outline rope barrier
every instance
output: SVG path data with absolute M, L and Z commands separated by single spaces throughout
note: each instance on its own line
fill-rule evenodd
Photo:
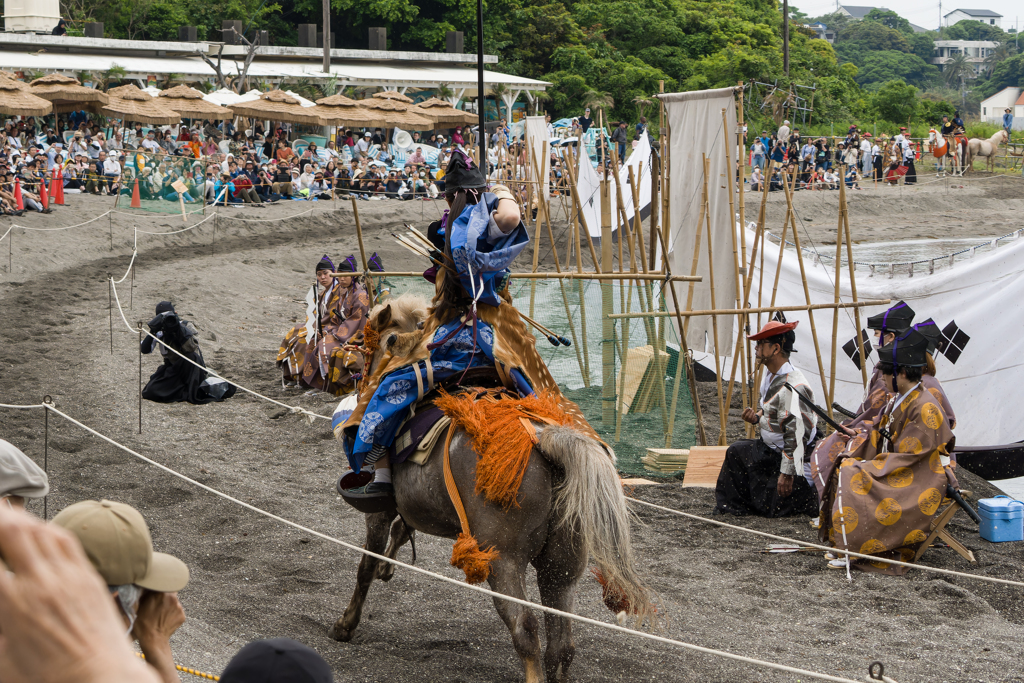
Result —
M 471 591 L 581 623 L 688 650 L 716 656 L 747 664 L 837 683 L 862 683 L 854 680 L 749 657 L 652 634 L 582 616 L 493 591 L 478 585 L 473 585 L 368 550 L 362 547 L 325 534 L 252 505 L 191 478 L 149 458 L 119 443 L 61 411 L 51 404 L 19 405 L 0 404 L 0 407 L 20 409 L 45 408 L 110 444 L 167 473 L 210 493 L 258 514 L 324 540 L 398 567 Z
M 802 547 L 813 548 L 842 555 L 916 569 L 949 575 L 1020 587 L 1024 587 L 1024 582 L 1003 579 L 910 563 L 840 549 L 776 535 L 695 515 L 634 498 L 627 498 L 628 501 L 680 516 L 731 529 L 737 530 L 775 540 L 796 544 Z
M 175 664 L 176 671 L 187 673 L 194 676 L 215 681 L 220 681 L 220 676 L 206 673 L 187 667 Z M 143 659 L 147 659 L 143 653 L 136 652 L 136 656 Z
M 116 284 L 122 283 L 128 277 L 131 272 L 133 265 L 138 253 L 137 250 L 134 250 L 128 268 L 127 268 L 124 276 L 120 280 L 113 281 L 111 275 L 111 280 Z
M 114 298 L 123 321 L 130 332 L 135 333 L 141 330 L 144 334 L 181 358 L 195 366 L 239 389 L 247 393 L 284 408 L 295 414 L 302 414 L 311 420 L 313 419 L 332 420 L 332 416 L 325 416 L 305 409 L 298 406 L 293 406 L 261 394 L 234 382 L 220 375 L 207 367 L 192 360 L 164 342 L 149 331 L 139 328 L 133 328 L 125 316 L 121 305 L 115 283 L 111 276 L 111 281 Z
M 31 227 L 13 224 L 12 224 L 11 228 L 16 228 L 32 231 L 59 231 L 77 228 L 91 223 L 114 212 L 109 210 L 87 221 L 75 225 L 51 228 L 45 228 Z

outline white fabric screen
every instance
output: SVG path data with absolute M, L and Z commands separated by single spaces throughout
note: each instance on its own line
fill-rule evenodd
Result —
M 539 179 L 543 181 L 542 185 L 545 198 L 549 197 L 550 189 L 548 181 L 550 165 L 550 151 L 545 155 L 544 150 L 544 142 L 548 140 L 547 126 L 544 116 L 527 116 L 525 128 L 526 132 L 528 149 L 536 159 L 537 163 L 540 167 L 540 175 Z M 533 157 L 527 160 L 528 167 L 533 168 Z M 534 180 L 538 180 L 531 173 L 530 178 Z
M 931 318 L 953 337 L 953 347 L 936 354 L 937 375 L 958 417 L 955 431 L 958 445 L 999 445 L 1024 439 L 1018 399 L 1024 385 L 1024 338 L 1021 334 L 1021 321 L 1024 317 L 1024 238 L 964 261 L 931 275 L 889 278 L 881 274 L 870 277 L 863 271 L 857 272 L 858 298 L 905 300 L 915 312 L 915 324 Z M 847 408 L 855 408 L 863 398 L 862 374 L 842 346 L 855 339 L 854 312 L 849 309 L 839 311 L 835 400 Z M 786 313 L 788 321 L 798 321 L 796 353 L 790 361 L 804 373 L 820 406 L 825 404 L 807 312 Z M 831 303 L 834 299 L 834 245 L 821 254 L 830 256 L 830 262 L 815 263 L 814 255 L 805 252 L 804 261 L 812 303 Z M 788 247 L 783 257 L 776 306 L 804 305 L 806 301 L 795 250 Z M 826 378 L 830 375 L 832 310 L 816 310 L 814 316 Z M 765 253 L 762 305 L 769 306 L 778 261 L 778 245 L 770 243 Z M 841 302 L 852 302 L 848 271 L 844 265 L 840 279 Z M 861 309 L 860 326 L 866 328 L 866 317 L 885 310 L 888 306 Z M 762 276 L 755 267 L 751 303 L 758 306 L 757 285 Z M 868 353 L 868 376 L 878 358 L 877 349 Z M 748 229 L 746 236 L 748 246 L 753 244 L 754 233 Z
M 733 250 L 734 218 L 730 216 L 725 152 L 728 144 L 733 151 L 736 129 L 736 114 L 733 88 L 658 95 L 665 104 L 669 129 L 670 209 L 664 227 L 669 245 L 671 270 L 674 275 L 690 275 L 703 188 L 702 153 L 710 159 L 708 185 L 710 213 L 710 234 L 713 254 L 715 305 L 721 309 L 735 308 L 737 292 Z M 705 218 L 697 271 L 704 279 L 693 286 L 692 310 L 712 309 L 710 272 L 707 247 L 708 230 Z M 690 348 L 700 350 L 713 348 L 712 319 L 708 317 L 691 317 L 687 338 Z M 719 351 L 718 355 L 730 355 L 735 344 L 733 318 L 725 315 L 718 320 Z M 685 308 L 688 285 L 676 283 L 680 307 Z M 722 109 L 728 122 L 728 134 L 723 127 Z M 671 297 L 667 297 L 668 305 L 674 310 Z

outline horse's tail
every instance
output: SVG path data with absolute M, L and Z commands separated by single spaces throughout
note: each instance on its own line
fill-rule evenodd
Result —
M 606 605 L 618 614 L 623 611 L 636 617 L 640 625 L 647 619 L 653 624 L 656 614 L 649 591 L 636 570 L 630 531 L 630 515 L 615 466 L 614 454 L 606 451 L 597 441 L 571 427 L 546 426 L 540 434 L 539 447 L 547 459 L 564 470 L 564 479 L 555 491 L 555 506 L 558 524 L 577 530 L 585 552 L 596 561 L 598 579 L 604 588 Z

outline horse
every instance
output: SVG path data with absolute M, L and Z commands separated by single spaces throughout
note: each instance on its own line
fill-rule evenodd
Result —
M 592 555 L 598 568 L 595 573 L 605 589 L 605 602 L 624 622 L 626 610 L 640 622 L 656 620 L 648 589 L 635 569 L 630 533 L 630 518 L 611 449 L 573 428 L 535 423 L 538 438 L 529 456 L 516 504 L 507 508 L 489 501 L 475 491 L 475 471 L 478 458 L 471 437 L 457 428 L 449 450 L 451 471 L 479 546 L 496 550 L 487 580 L 493 591 L 525 600 L 525 565 L 534 565 L 542 604 L 572 613 L 576 587 Z M 391 465 L 397 509 L 366 515 L 366 549 L 393 559 L 415 531 L 453 539 L 460 535 L 460 521 L 445 488 L 443 439 L 439 439 L 425 464 L 403 463 Z M 538 618 L 523 606 L 496 598 L 493 605 L 511 633 L 514 648 L 523 663 L 526 683 L 562 683 L 568 679 L 568 670 L 576 652 L 569 618 L 545 613 L 547 645 L 542 662 Z M 371 353 L 365 377 L 372 377 L 386 355 L 399 347 L 402 339 L 420 328 L 426 315 L 427 300 L 408 292 L 372 308 L 367 325 L 379 334 L 379 350 Z M 347 609 L 328 632 L 331 639 L 348 642 L 356 630 L 371 583 L 376 577 L 387 582 L 393 575 L 395 566 L 365 555 L 359 563 L 356 586 Z
M 948 156 L 952 161 L 953 175 L 957 176 L 963 174 L 965 161 L 967 156 L 967 140 L 961 136 L 954 137 L 955 148 L 951 148 L 947 139 L 934 129 L 929 130 L 929 141 L 932 152 L 937 161 L 941 173 L 945 174 L 945 160 Z
M 1008 144 L 1009 140 L 1008 134 L 1005 129 L 994 134 L 987 140 L 972 138 L 968 141 L 969 154 L 967 168 L 972 170 L 974 157 L 982 157 L 986 158 L 986 169 L 994 173 L 995 157 L 1000 144 Z

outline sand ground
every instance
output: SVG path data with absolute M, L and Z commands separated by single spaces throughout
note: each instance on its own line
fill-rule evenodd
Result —
M 318 650 L 332 666 L 338 681 L 518 681 L 522 673 L 507 632 L 487 599 L 400 569 L 389 584 L 374 584 L 355 641 L 340 645 L 325 636 L 350 599 L 358 554 L 260 517 L 157 470 L 52 416 L 49 422 L 50 513 L 82 498 L 112 498 L 136 505 L 149 520 L 157 549 L 178 555 L 192 568 L 192 581 L 181 595 L 189 620 L 172 641 L 178 663 L 217 674 L 241 644 L 260 637 L 291 636 Z M 0 403 L 36 403 L 49 394 L 61 409 L 141 453 L 217 489 L 339 539 L 362 544 L 363 519 L 337 497 L 332 484 L 346 462 L 325 421 L 314 424 L 246 394 L 212 406 L 143 404 L 141 434 L 137 434 L 138 337 L 115 318 L 111 343 L 106 276 L 125 274 L 137 229 L 153 232 L 176 231 L 202 217 L 116 215 L 70 231 L 13 231 L 12 272 L 0 273 Z M 668 637 L 860 680 L 871 661 L 881 660 L 896 681 L 1024 681 L 1024 589 L 913 571 L 904 578 L 859 574 L 849 584 L 841 572 L 828 571 L 820 554 L 763 555 L 764 539 L 640 508 L 635 533 L 640 565 L 660 599 Z M 210 367 L 261 393 L 329 415 L 335 400 L 283 390 L 273 364 L 278 342 L 303 309 L 301 301 L 320 255 L 358 253 L 350 206 L 321 202 L 306 216 L 288 218 L 310 207 L 294 202 L 265 208 L 230 209 L 194 230 L 172 235 L 139 235 L 136 276 L 119 287 L 129 321 L 147 320 L 160 299 L 174 298 L 180 312 L 197 321 Z M 854 239 L 870 241 L 925 237 L 989 237 L 1018 228 L 1024 196 L 1020 182 L 978 179 L 954 188 L 938 182 L 913 189 L 868 189 L 850 195 Z M 587 627 L 578 627 L 574 681 L 792 681 L 798 678 Z M 422 226 L 439 214 L 437 203 L 360 202 L 367 252 L 379 251 L 390 270 L 419 270 L 423 265 L 396 245 L 389 234 L 405 221 Z M 1024 581 L 1022 544 L 993 545 L 981 540 L 969 520 L 959 513 L 951 528 L 979 557 L 975 568 L 946 548 L 928 551 L 925 564 Z M 632 496 L 707 516 L 714 504 L 712 490 L 684 489 L 674 480 L 656 486 L 634 488 Z M 0 435 L 41 459 L 44 416 L 39 412 L 1 410 Z M 801 219 L 823 244 L 834 234 L 836 193 L 802 193 L 795 199 Z M 80 223 L 110 208 L 106 198 L 69 197 L 70 205 L 49 217 L 27 215 L 16 223 L 41 229 Z M 419 565 L 451 577 L 449 539 L 418 537 Z M 729 521 L 799 539 L 813 540 L 807 521 L 739 518 Z M 587 576 L 578 587 L 577 612 L 609 621 L 596 583 Z M 773 194 L 768 203 L 769 224 L 781 225 L 785 199 Z M 718 436 L 714 401 L 703 400 L 710 438 Z M 964 482 L 980 496 L 992 493 L 983 481 Z M 143 357 L 143 378 L 156 369 L 157 359 Z M 733 407 L 730 438 L 739 430 Z M 714 385 L 701 385 L 702 397 L 710 397 Z M 528 576 L 528 595 L 539 598 Z

